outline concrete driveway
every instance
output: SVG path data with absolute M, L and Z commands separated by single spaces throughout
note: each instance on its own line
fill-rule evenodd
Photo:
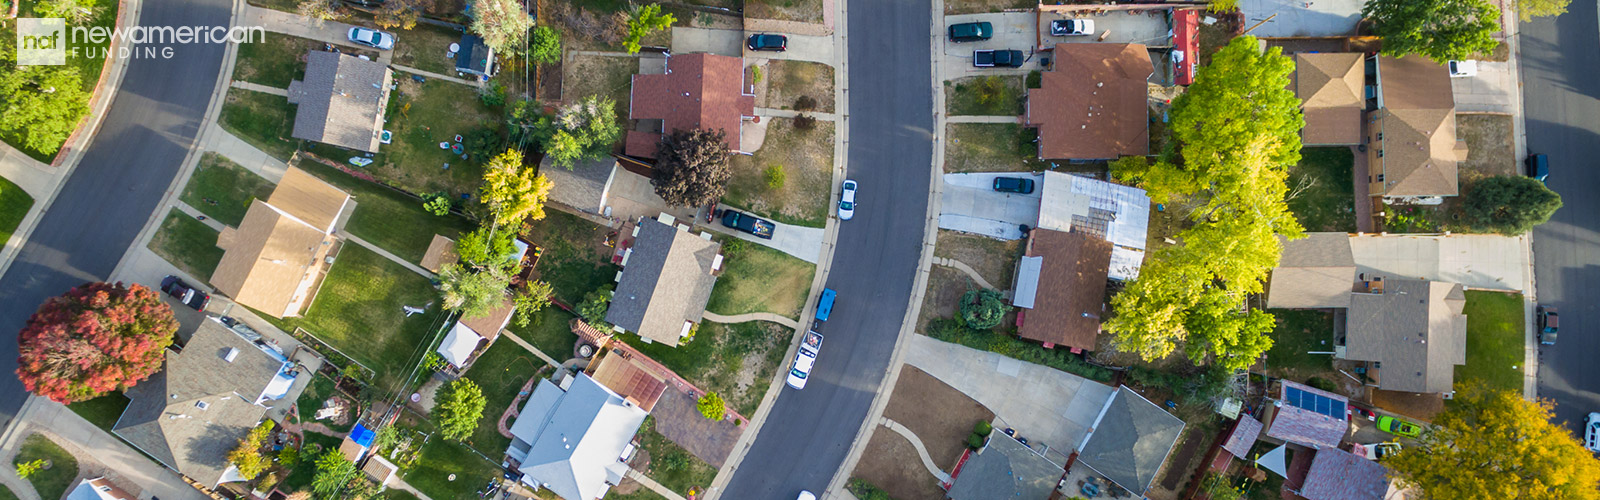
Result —
M 1522 290 L 1531 256 L 1527 255 L 1527 247 L 1520 237 L 1457 234 L 1446 236 L 1418 235 L 1367 235 L 1350 237 L 1350 244 L 1358 274 L 1405 277 L 1460 283 L 1468 287 L 1505 290 Z
M 1171 27 L 1164 10 L 1151 10 L 1135 14 L 1130 11 L 1112 11 L 1099 15 L 1077 15 L 1059 12 L 1046 12 L 1039 16 L 1037 27 L 1040 37 L 1038 41 L 1040 50 L 1052 48 L 1056 43 L 1132 43 L 1143 44 L 1153 48 L 1171 47 Z M 1049 31 L 1051 22 L 1059 19 L 1085 19 L 1094 21 L 1095 31 L 1092 35 L 1076 36 L 1050 36 Z
M 672 50 L 676 53 L 708 53 L 745 58 L 749 60 L 763 59 L 807 61 L 835 65 L 834 54 L 834 42 L 831 36 L 784 34 L 788 39 L 787 51 L 781 52 L 749 51 L 745 49 L 744 44 L 748 35 L 757 33 L 728 29 L 690 28 L 673 28 L 672 37 Z
M 1024 173 L 968 173 L 964 174 L 945 174 L 940 219 L 940 228 L 955 230 L 1009 240 L 1021 239 L 1022 235 L 1019 225 L 1037 226 L 1039 218 L 1042 176 Z M 1035 191 L 1028 195 L 993 191 L 993 182 L 996 177 L 1025 177 L 1035 180 Z
M 824 229 L 792 225 L 771 221 L 775 226 L 772 239 L 764 239 L 725 227 L 717 220 L 700 227 L 707 227 L 716 232 L 733 236 L 743 240 L 773 248 L 811 263 L 817 263 L 821 251 Z M 744 210 L 719 203 L 718 209 L 731 209 L 749 213 Z
M 947 39 L 943 53 L 938 58 L 945 76 L 950 79 L 963 77 L 999 74 L 1025 74 L 1029 71 L 1043 69 L 1031 48 L 1036 45 L 1035 14 L 1028 13 L 992 13 L 945 16 L 941 31 Z M 1011 49 L 1020 50 L 1030 57 L 1022 68 L 977 68 L 972 66 L 973 51 L 980 49 Z M 993 25 L 994 33 L 991 39 L 985 41 L 956 43 L 948 41 L 948 25 L 968 22 L 989 22 Z
M 1513 114 L 1516 110 L 1515 101 L 1520 98 L 1510 62 L 1477 61 L 1478 72 L 1475 76 L 1451 78 L 1452 90 L 1458 112 L 1477 112 Z

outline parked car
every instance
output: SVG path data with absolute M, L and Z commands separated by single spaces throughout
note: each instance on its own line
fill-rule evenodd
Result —
M 823 336 L 815 331 L 808 331 L 799 348 L 786 381 L 787 385 L 798 390 L 803 389 L 818 355 Z
M 782 52 L 786 50 L 787 41 L 787 37 L 783 35 L 771 34 L 756 34 L 748 37 L 746 46 L 749 50 L 756 51 L 765 51 Z
M 363 27 L 352 27 L 348 32 L 348 38 L 351 42 L 383 50 L 389 50 L 393 48 L 395 40 L 393 35 L 385 32 Z
M 1595 412 L 1591 412 L 1588 416 L 1585 428 L 1585 447 L 1592 452 L 1600 452 L 1600 413 Z
M 857 183 L 852 180 L 847 180 L 843 183 L 841 197 L 839 204 L 838 215 L 841 220 L 850 220 L 853 216 L 856 203 L 855 199 L 857 187 Z
M 987 49 L 983 50 L 974 50 L 973 63 L 975 67 L 1021 67 L 1025 60 L 1024 54 L 1019 50 L 994 50 Z
M 1060 19 L 1051 21 L 1050 30 L 1051 35 L 1056 36 L 1081 36 L 1094 34 L 1094 21 L 1087 19 Z
M 806 490 L 802 490 L 799 495 L 797 500 L 815 500 L 818 498 L 814 494 Z
M 1420 434 L 1421 429 L 1418 425 L 1388 416 L 1380 416 L 1377 421 L 1378 428 L 1382 431 L 1399 436 L 1412 437 L 1416 437 Z
M 1465 61 L 1450 60 L 1447 65 L 1450 77 L 1469 77 L 1474 76 L 1478 73 L 1477 61 L 1473 60 L 1463 60 Z
M 1555 345 L 1557 338 L 1559 318 L 1557 308 L 1551 306 L 1539 305 L 1536 309 L 1536 314 L 1538 330 L 1538 339 L 1541 344 L 1548 345 Z
M 1350 451 L 1355 454 L 1375 461 L 1380 460 L 1397 453 L 1403 449 L 1398 442 L 1382 442 L 1380 443 L 1365 444 L 1353 443 L 1350 446 Z
M 996 177 L 993 184 L 993 189 L 998 192 L 1007 192 L 1021 194 L 1031 194 L 1034 190 L 1034 183 L 1032 179 L 1013 177 Z
M 1549 172 L 1548 159 L 1545 154 L 1532 154 L 1526 159 L 1525 164 L 1528 176 L 1540 181 L 1545 182 Z
M 730 209 L 724 211 L 722 218 L 722 224 L 726 227 L 751 234 L 757 237 L 765 239 L 772 239 L 775 227 L 772 222 Z
M 1364 417 L 1370 421 L 1375 421 L 1377 417 L 1374 411 L 1369 409 L 1358 407 L 1350 404 L 1347 408 L 1347 416 L 1353 416 L 1358 415 Z
M 196 310 L 203 311 L 208 304 L 210 299 L 209 295 L 194 288 L 176 276 L 168 275 L 163 280 L 161 286 L 163 292 Z
M 948 33 L 951 42 L 968 42 L 989 40 L 993 34 L 993 28 L 991 23 L 987 22 L 971 22 L 967 23 L 952 24 L 948 28 Z

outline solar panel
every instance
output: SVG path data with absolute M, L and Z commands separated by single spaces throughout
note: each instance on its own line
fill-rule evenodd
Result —
M 1346 403 L 1338 400 L 1292 387 L 1287 387 L 1284 392 L 1285 402 L 1296 407 L 1324 415 L 1336 419 L 1344 419 L 1346 412 Z

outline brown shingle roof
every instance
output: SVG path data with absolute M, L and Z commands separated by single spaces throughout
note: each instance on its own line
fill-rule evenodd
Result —
M 1346 359 L 1380 362 L 1383 366 L 1378 387 L 1385 390 L 1426 393 L 1438 393 L 1452 391 L 1454 366 L 1465 363 L 1467 318 L 1463 313 L 1465 298 L 1463 285 L 1433 281 L 1388 278 L 1384 280 L 1383 294 L 1361 293 L 1352 294 L 1346 333 Z
M 606 315 L 606 321 L 651 340 L 673 346 L 678 345 L 686 322 L 699 323 L 717 278 L 712 272 L 712 266 L 721 250 L 719 244 L 653 219 L 643 219 Z
M 600 359 L 591 376 L 602 385 L 623 397 L 634 401 L 639 407 L 647 412 L 651 411 L 666 388 L 666 383 L 663 377 L 653 372 L 646 366 L 624 355 L 624 351 L 613 351 Z
M 1028 90 L 1025 123 L 1039 129 L 1039 157 L 1046 159 L 1110 159 L 1125 155 L 1146 155 L 1149 149 L 1147 100 L 1148 94 L 1147 80 L 1154 71 L 1144 44 L 1062 43 L 1055 46 L 1053 68 L 1042 74 L 1041 88 Z
M 1448 71 L 1445 67 L 1419 56 L 1414 55 L 1401 58 L 1380 57 L 1377 64 L 1381 109 L 1373 113 L 1370 121 L 1375 135 L 1371 147 L 1380 151 L 1372 172 L 1383 176 L 1381 191 L 1373 193 L 1388 196 L 1453 196 L 1458 194 L 1458 163 L 1466 158 L 1466 143 L 1457 140 L 1454 100 Z
M 1080 234 L 1035 228 L 1029 237 L 1026 256 L 1043 258 L 1033 308 L 1024 311 L 1018 332 L 1021 337 L 1068 347 L 1093 350 L 1098 335 L 1112 245 L 1108 241 Z
M 668 56 L 666 74 L 633 74 L 630 119 L 663 119 L 665 132 L 695 129 L 724 130 L 729 151 L 738 151 L 743 116 L 754 116 L 754 95 L 744 93 L 742 58 L 700 53 Z M 636 139 L 631 132 L 625 145 L 627 155 L 655 158 L 656 142 Z
M 216 289 L 241 304 L 278 317 L 296 316 L 315 291 L 310 289 L 311 283 L 326 264 L 324 259 L 334 246 L 336 226 L 352 203 L 348 194 L 296 168 L 290 168 L 267 202 L 254 200 L 237 230 L 226 230 L 219 235 L 218 246 L 226 250 L 209 281 Z
M 1337 308 L 1348 307 L 1356 275 L 1356 268 L 1347 233 L 1307 233 L 1305 238 L 1294 240 L 1279 237 L 1283 249 L 1278 267 L 1274 269 L 1270 282 L 1267 307 L 1272 308 Z
M 443 265 L 456 262 L 459 257 L 455 250 L 455 241 L 441 235 L 434 235 L 427 250 L 421 262 L 423 268 L 435 273 L 439 272 Z
M 511 317 L 515 312 L 515 303 L 507 296 L 499 306 L 478 317 L 461 317 L 460 322 L 480 335 L 488 339 L 494 339 L 498 334 L 509 322 Z
M 1302 131 L 1303 142 L 1307 144 L 1359 144 L 1361 140 L 1361 114 L 1365 107 L 1364 89 L 1366 81 L 1362 53 L 1297 53 L 1295 57 L 1296 69 L 1292 76 L 1291 86 L 1301 100 L 1306 124 Z
M 379 133 L 382 129 L 384 112 L 390 95 L 391 71 L 386 65 L 344 54 L 322 51 L 312 51 L 308 54 L 304 79 L 291 81 L 288 91 L 288 102 L 298 105 L 292 135 L 295 137 L 368 152 L 377 152 L 380 142 Z

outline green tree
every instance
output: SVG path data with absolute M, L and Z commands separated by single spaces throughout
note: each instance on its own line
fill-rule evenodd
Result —
M 722 397 L 715 392 L 708 392 L 697 400 L 697 410 L 706 418 L 712 420 L 722 420 L 726 415 L 726 403 Z
M 575 309 L 578 315 L 595 328 L 602 331 L 610 329 L 610 325 L 604 319 L 607 314 L 612 293 L 612 288 L 608 285 L 587 293 Z
M 338 449 L 331 448 L 324 451 L 316 460 L 316 473 L 312 480 L 311 487 L 318 498 L 326 498 L 338 496 L 340 490 L 348 485 L 348 479 L 360 474 L 354 463 L 344 456 Z
M 510 286 L 511 277 L 505 267 L 488 267 L 480 269 L 470 269 L 457 263 L 445 265 L 438 275 L 443 304 L 445 308 L 459 311 L 463 319 L 478 318 L 483 317 L 502 305 L 506 299 L 506 289 Z
M 1547 222 L 1554 212 L 1563 206 L 1562 198 L 1539 180 L 1522 176 L 1497 176 L 1483 179 L 1471 184 L 1462 197 L 1462 212 L 1468 231 L 1478 233 L 1497 233 L 1510 236 L 1528 232 L 1535 226 Z
M 461 378 L 451 383 L 432 414 L 441 434 L 444 438 L 456 441 L 464 441 L 475 431 L 482 417 L 486 401 L 478 385 L 469 379 Z
M 656 193 L 671 205 L 689 207 L 703 206 L 716 201 L 726 194 L 726 186 L 732 176 L 723 130 L 692 129 L 675 131 L 663 137 L 658 148 L 652 183 Z
M 637 7 L 629 15 L 627 34 L 624 40 L 624 47 L 630 55 L 639 52 L 642 48 L 640 43 L 645 35 L 669 28 L 676 20 L 672 14 L 662 14 L 660 5 L 654 3 Z
M 448 216 L 451 208 L 451 199 L 447 196 L 441 193 L 427 194 L 422 196 L 424 209 L 430 213 L 437 216 Z
M 84 23 L 94 18 L 100 11 L 97 0 L 39 0 L 33 7 L 34 12 L 38 17 L 53 18 L 62 18 L 73 24 Z
M 89 112 L 88 102 L 89 96 L 83 89 L 79 70 L 72 65 L 49 66 L 44 65 L 12 67 L 6 62 L 7 71 L 0 71 L 0 131 L 19 133 L 23 147 L 54 155 L 75 129 L 80 119 Z
M 960 312 L 962 321 L 970 328 L 982 330 L 996 327 L 1001 323 L 1005 314 L 1010 308 L 1005 303 L 1002 295 L 998 290 L 984 288 L 966 291 L 960 299 Z
M 544 205 L 548 198 L 553 185 L 545 176 L 537 174 L 535 169 L 524 167 L 522 153 L 513 149 L 509 149 L 491 160 L 485 167 L 484 182 L 480 190 L 482 201 L 489 207 L 495 226 L 520 227 L 525 220 L 539 220 L 544 218 Z
M 239 475 L 246 480 L 252 480 L 272 466 L 271 458 L 262 452 L 267 439 L 274 426 L 274 422 L 269 419 L 260 423 L 239 440 L 237 446 L 227 454 L 228 461 L 236 467 Z
M 504 267 L 515 254 L 516 250 L 513 231 L 491 227 L 481 227 L 460 237 L 455 248 L 460 262 L 474 268 L 497 267 Z
M 538 313 L 550 304 L 553 293 L 553 287 L 545 281 L 533 281 L 524 285 L 519 293 L 514 296 L 515 310 L 515 320 L 519 327 L 526 327 Z
M 1488 0 L 1368 0 L 1363 8 L 1363 16 L 1372 21 L 1374 34 L 1381 38 L 1383 54 L 1396 57 L 1408 54 L 1418 54 L 1443 64 L 1450 60 L 1463 60 L 1492 51 L 1498 43 L 1492 35 L 1499 30 L 1500 8 Z
M 764 171 L 764 175 L 766 186 L 772 190 L 777 190 L 782 188 L 786 181 L 786 171 L 782 165 L 776 164 L 770 164 Z
M 523 54 L 529 33 L 535 24 L 523 3 L 518 0 L 477 0 L 471 4 L 470 16 L 472 21 L 470 29 L 482 38 L 486 46 L 502 54 Z
M 532 62 L 543 64 L 552 64 L 560 61 L 563 53 L 563 47 L 560 33 L 548 26 L 539 26 L 533 31 L 529 57 Z
M 342 19 L 348 16 L 348 9 L 345 8 L 341 0 L 302 0 L 297 7 L 297 12 L 303 16 L 321 20 L 335 20 Z
M 1207 474 L 1202 483 L 1201 490 L 1199 490 L 1212 500 L 1242 500 L 1246 498 L 1245 492 L 1230 482 L 1226 476 L 1218 473 L 1213 472 Z
M 1551 17 L 1558 16 L 1566 12 L 1570 0 L 1517 0 L 1516 7 L 1521 21 L 1526 22 L 1532 21 L 1534 17 Z
M 515 130 L 526 130 L 525 134 L 513 133 L 514 137 L 537 142 L 544 147 L 546 156 L 554 165 L 570 169 L 577 160 L 601 158 L 610 153 L 612 147 L 622 136 L 623 131 L 616 118 L 615 102 L 607 97 L 590 96 L 574 104 L 560 108 L 554 116 L 537 115 L 536 104 L 518 104 L 508 111 L 508 118 Z
M 18 476 L 24 479 L 29 479 L 43 469 L 46 462 L 43 458 L 30 461 L 15 463 L 15 469 Z
M 1474 382 L 1456 393 L 1453 403 L 1426 428 L 1415 444 L 1386 460 L 1386 464 L 1404 484 L 1417 488 L 1425 499 L 1482 500 L 1513 498 L 1547 500 L 1592 500 L 1600 497 L 1600 461 L 1583 447 L 1569 431 L 1552 422 L 1552 403 L 1546 400 L 1530 401 L 1523 399 L 1519 393 L 1494 391 Z

